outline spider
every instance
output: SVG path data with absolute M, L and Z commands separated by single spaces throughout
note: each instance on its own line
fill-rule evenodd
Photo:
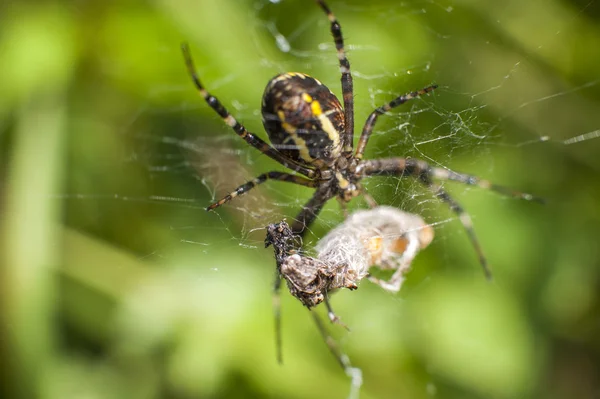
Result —
M 333 93 L 320 81 L 303 73 L 290 72 L 277 75 L 268 82 L 262 98 L 262 121 L 272 146 L 249 131 L 227 111 L 218 99 L 207 91 L 197 75 L 188 44 L 182 43 L 182 50 L 188 71 L 199 93 L 213 110 L 244 140 L 250 145 L 295 173 L 276 171 L 267 172 L 244 184 L 207 208 L 213 210 L 269 180 L 274 180 L 302 185 L 314 189 L 314 194 L 297 215 L 291 227 L 294 234 L 302 237 L 328 201 L 336 196 L 343 206 L 355 197 L 362 194 L 372 207 L 376 205 L 360 184 L 363 178 L 374 176 L 412 177 L 418 180 L 455 213 L 466 231 L 487 277 L 491 279 L 491 274 L 474 230 L 470 216 L 435 180 L 449 180 L 493 190 L 517 198 L 540 201 L 537 197 L 505 188 L 474 176 L 432 166 L 423 160 L 408 158 L 390 158 L 363 160 L 363 155 L 378 117 L 410 100 L 431 92 L 439 86 L 434 84 L 422 89 L 402 95 L 377 108 L 367 117 L 355 150 L 353 146 L 354 128 L 354 111 L 353 82 L 349 61 L 346 56 L 340 24 L 324 0 L 314 0 L 328 18 L 338 57 L 343 97 L 343 106 Z M 275 290 L 279 289 L 281 277 L 278 269 Z

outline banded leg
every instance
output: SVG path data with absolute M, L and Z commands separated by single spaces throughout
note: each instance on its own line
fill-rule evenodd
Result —
M 363 176 L 383 175 L 406 176 L 422 178 L 422 176 L 432 179 L 455 181 L 468 185 L 476 186 L 493 191 L 512 198 L 519 199 L 541 203 L 546 203 L 543 198 L 492 183 L 488 180 L 482 179 L 476 176 L 452 171 L 442 168 L 430 166 L 427 162 L 418 159 L 396 158 L 386 158 L 384 159 L 364 160 L 358 166 L 357 171 Z
M 410 100 L 435 90 L 439 86 L 435 85 L 431 85 L 423 89 L 402 95 L 382 106 L 375 109 L 368 118 L 363 128 L 356 150 L 355 157 L 359 159 L 362 159 L 365 150 L 375 124 L 379 116 L 392 109 L 401 105 Z
M 343 138 L 343 152 L 346 157 L 351 155 L 353 148 L 354 120 L 353 82 L 353 80 L 350 69 L 350 64 L 345 52 L 343 37 L 340 25 L 335 16 L 323 0 L 315 0 L 318 4 L 326 13 L 331 25 L 330 30 L 334 40 L 340 67 L 340 71 L 342 75 L 341 82 L 344 106 L 345 130 Z
M 235 133 L 256 149 L 288 168 L 311 178 L 315 176 L 315 170 L 301 165 L 289 159 L 261 139 L 250 132 L 230 114 L 217 98 L 211 95 L 203 86 L 195 70 L 195 67 L 187 43 L 183 43 L 181 47 L 188 71 L 200 95 L 204 98 L 207 103 L 224 121 L 229 126 L 233 129 Z
M 453 212 L 456 213 L 467 233 L 487 277 L 492 278 L 487 262 L 475 233 L 471 219 L 461 206 L 448 195 L 440 186 L 433 183 L 432 179 L 456 181 L 469 185 L 473 185 L 501 193 L 510 197 L 543 203 L 543 199 L 530 194 L 524 193 L 500 186 L 474 176 L 450 171 L 442 168 L 432 167 L 427 163 L 421 160 L 400 158 L 387 158 L 389 159 L 370 160 L 362 161 L 358 168 L 358 172 L 365 176 L 381 175 L 406 176 L 417 178 L 426 186 L 442 201 L 448 204 Z
M 475 176 L 455 172 L 442 168 L 431 168 L 431 177 L 436 179 L 454 181 L 469 185 L 474 185 L 486 189 L 494 191 L 506 196 L 518 199 L 522 199 L 535 202 L 542 204 L 546 202 L 544 198 L 539 197 L 518 191 L 499 185 L 493 183 L 488 180 L 482 179 Z
M 422 179 L 422 181 L 434 194 L 438 198 L 443 202 L 447 203 L 453 212 L 458 215 L 459 219 L 467 233 L 469 239 L 476 252 L 485 275 L 488 280 L 492 280 L 492 274 L 478 239 L 476 235 L 470 215 L 439 185 L 426 180 L 427 179 Z
M 302 177 L 283 172 L 272 171 L 260 175 L 254 179 L 245 183 L 215 203 L 211 204 L 207 209 L 207 211 L 211 211 L 232 200 L 232 199 L 249 191 L 255 187 L 269 180 L 275 180 L 293 183 L 309 187 L 316 187 L 316 182 Z
M 362 370 L 352 366 L 349 357 L 344 353 L 340 349 L 333 337 L 331 337 L 321 319 L 316 312 L 312 311 L 311 312 L 316 325 L 331 354 L 333 355 L 344 370 L 346 374 L 351 380 L 351 384 L 350 393 L 347 399 L 358 399 L 360 389 L 362 385 Z

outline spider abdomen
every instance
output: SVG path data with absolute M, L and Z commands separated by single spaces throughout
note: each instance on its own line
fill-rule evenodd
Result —
M 340 156 L 342 148 L 342 140 L 339 132 L 344 132 L 344 115 L 342 107 L 339 101 L 329 89 L 319 81 L 307 75 L 299 73 L 286 73 L 278 75 L 269 81 L 263 96 L 262 109 L 263 125 L 274 147 L 280 152 L 298 162 L 319 167 L 332 164 L 334 160 Z

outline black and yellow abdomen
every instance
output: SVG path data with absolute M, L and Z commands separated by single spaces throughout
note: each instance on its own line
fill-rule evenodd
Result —
M 341 154 L 342 145 L 340 132 L 344 132 L 344 114 L 341 104 L 332 92 L 319 81 L 307 75 L 299 73 L 285 73 L 277 76 L 270 80 L 264 92 L 262 104 L 262 114 L 264 127 L 274 147 L 288 157 L 298 162 L 319 167 L 332 164 Z

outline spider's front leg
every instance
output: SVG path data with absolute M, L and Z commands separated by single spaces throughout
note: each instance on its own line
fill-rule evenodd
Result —
M 260 175 L 254 179 L 247 182 L 240 186 L 235 190 L 231 192 L 220 200 L 207 207 L 207 211 L 211 211 L 228 202 L 234 198 L 247 192 L 268 180 L 274 180 L 292 183 L 308 187 L 315 187 L 316 181 L 307 179 L 299 176 L 288 173 L 276 171 L 271 171 Z
M 449 205 L 450 209 L 456 214 L 465 229 L 472 244 L 478 256 L 487 278 L 491 279 L 492 275 L 474 229 L 470 215 L 438 184 L 434 183 L 433 179 L 456 181 L 469 185 L 473 185 L 498 192 L 511 197 L 542 203 L 545 201 L 541 198 L 494 184 L 487 180 L 481 179 L 476 176 L 454 172 L 446 169 L 431 166 L 424 161 L 415 159 L 397 158 L 388 158 L 362 161 L 357 168 L 357 174 L 361 177 L 380 175 L 417 178 L 423 184 L 439 199 Z
M 323 207 L 329 199 L 333 198 L 334 195 L 329 184 L 321 184 L 308 202 L 303 207 L 296 217 L 292 226 L 292 230 L 294 234 L 303 237 L 310 226 L 316 219 Z

